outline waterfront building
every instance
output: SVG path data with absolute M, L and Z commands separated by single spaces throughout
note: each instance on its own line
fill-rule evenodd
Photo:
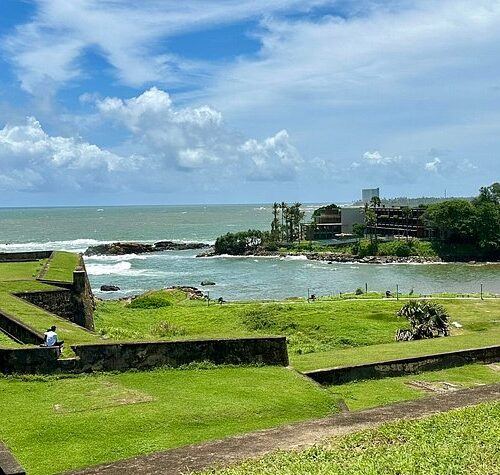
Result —
M 378 188 L 373 188 L 371 189 L 362 189 L 362 202 L 365 203 L 370 203 L 371 199 L 374 197 L 380 198 L 380 189 Z

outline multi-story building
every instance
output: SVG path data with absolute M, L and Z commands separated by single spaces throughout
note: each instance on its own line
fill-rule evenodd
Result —
M 385 236 L 393 236 L 397 235 L 421 238 L 434 238 L 435 234 L 434 230 L 428 227 L 425 223 L 422 218 L 425 208 L 423 207 L 389 207 L 381 206 L 372 208 L 375 213 L 376 220 L 374 224 L 367 226 L 366 232 L 369 234 L 375 234 Z
M 353 224 L 358 223 L 364 223 L 364 207 L 338 207 L 331 205 L 319 209 L 314 212 L 312 222 L 302 225 L 302 235 L 305 240 L 333 240 L 353 232 Z

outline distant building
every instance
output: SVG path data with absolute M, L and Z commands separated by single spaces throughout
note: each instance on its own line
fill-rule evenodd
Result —
M 383 236 L 405 236 L 430 239 L 435 238 L 435 231 L 427 226 L 422 218 L 425 208 L 423 207 L 390 207 L 380 206 L 373 209 L 376 216 L 376 225 L 368 226 L 366 230 L 367 234 L 375 234 Z
M 371 189 L 362 189 L 362 199 L 363 203 L 369 203 L 373 197 L 380 197 L 379 195 L 380 191 L 379 188 L 375 188 Z
M 358 223 L 364 223 L 364 207 L 338 207 L 334 205 L 330 205 L 317 209 L 314 214 L 312 222 L 302 225 L 302 237 L 307 240 L 335 240 L 340 238 L 347 234 L 351 234 L 353 230 L 353 224 Z

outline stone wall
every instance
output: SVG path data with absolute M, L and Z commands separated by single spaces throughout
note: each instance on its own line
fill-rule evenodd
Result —
M 474 363 L 491 363 L 500 361 L 500 345 L 482 348 L 472 349 L 415 357 L 344 367 L 340 367 L 304 372 L 303 374 L 323 385 L 338 385 L 353 381 L 398 376 L 426 371 L 438 370 L 466 365 Z
M 149 369 L 162 366 L 176 367 L 194 362 L 208 361 L 217 364 L 259 364 L 288 366 L 288 355 L 285 337 L 264 337 L 262 338 L 250 338 L 153 342 L 142 342 L 76 345 L 71 347 L 79 360 L 74 371 L 81 372 L 108 371 L 122 371 L 130 369 Z
M 19 321 L 15 318 L 0 310 L 0 327 L 4 332 L 13 337 L 17 340 L 23 343 L 30 344 L 39 344 L 43 343 L 44 339 L 43 335 L 38 333 L 23 323 Z
M 67 319 L 91 331 L 94 330 L 93 314 L 95 307 L 94 299 L 82 255 L 80 258 L 77 268 L 73 271 L 73 282 L 69 283 L 57 282 L 40 279 L 40 281 L 67 290 L 45 292 L 41 291 L 22 293 L 16 295 L 52 313 Z M 35 251 L 31 252 L 7 253 L 0 253 L 0 262 L 34 261 L 40 259 L 50 258 L 52 251 Z
M 46 259 L 50 257 L 53 251 L 25 251 L 27 252 L 0 253 L 0 262 L 15 262 L 34 261 L 42 259 Z
M 0 441 L 0 475 L 25 475 L 26 473 L 22 466 L 21 466 L 10 452 L 6 446 Z
M 16 296 L 33 304 L 49 312 L 70 320 L 72 320 L 75 310 L 71 291 L 67 290 L 62 290 L 58 291 L 48 291 L 26 292 L 15 294 Z
M 28 374 L 39 373 L 46 374 L 56 372 L 59 366 L 58 357 L 58 348 L 34 347 L 28 348 L 10 348 L 0 349 L 0 373 L 9 374 Z

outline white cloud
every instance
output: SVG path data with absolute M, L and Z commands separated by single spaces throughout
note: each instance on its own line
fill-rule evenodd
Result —
M 438 157 L 434 157 L 434 158 L 432 161 L 426 162 L 424 167 L 427 171 L 436 173 L 439 169 L 439 165 L 441 164 L 441 159 Z
M 140 153 L 149 157 L 161 168 L 175 166 L 183 170 L 190 170 L 216 167 L 223 168 L 225 173 L 253 180 L 289 180 L 294 178 L 302 163 L 302 159 L 298 151 L 291 143 L 287 131 L 283 130 L 263 140 L 245 139 L 227 129 L 221 113 L 208 106 L 176 109 L 168 93 L 154 87 L 139 96 L 124 100 L 117 98 L 107 98 L 97 102 L 97 107 L 103 119 L 112 121 L 127 128 L 132 134 L 131 144 L 139 147 Z
M 75 137 L 50 136 L 42 128 L 40 123 L 34 117 L 28 117 L 24 125 L 6 125 L 0 132 L 0 162 L 2 166 L 0 176 L 0 187 L 4 189 L 17 190 L 23 190 L 56 191 L 60 189 L 69 189 L 92 188 L 93 184 L 89 179 L 103 180 L 123 171 L 130 171 L 140 166 L 142 160 L 138 157 L 132 157 L 124 158 Z M 120 187 L 119 183 L 111 181 L 107 182 L 110 188 Z
M 383 156 L 378 150 L 373 152 L 365 152 L 363 156 L 364 160 L 371 165 L 386 165 L 397 162 L 400 162 L 402 157 L 400 156 L 390 157 L 392 156 Z
M 207 106 L 175 109 L 169 94 L 154 87 L 138 96 L 130 99 L 108 98 L 96 102 L 102 127 L 112 121 L 122 134 L 127 132 L 128 138 L 118 147 L 126 153 L 110 151 L 77 137 L 52 136 L 46 133 L 39 122 L 33 117 L 28 118 L 24 124 L 6 125 L 0 132 L 0 189 L 19 191 L 49 191 L 91 189 L 107 191 L 119 190 L 164 191 L 183 185 L 188 188 L 208 179 L 213 189 L 226 184 L 229 177 L 233 182 L 277 180 L 293 180 L 303 161 L 285 130 L 263 140 L 245 139 L 226 130 L 220 113 Z
M 17 27 L 15 33 L 4 39 L 4 47 L 16 68 L 24 89 L 30 92 L 36 92 L 37 88 L 49 82 L 60 84 L 82 75 L 79 64 L 80 56 L 89 48 L 103 57 L 113 66 L 118 77 L 124 84 L 139 87 L 146 83 L 154 82 L 172 85 L 196 76 L 202 69 L 210 68 L 209 64 L 195 64 L 190 60 L 173 55 L 158 46 L 160 42 L 168 47 L 167 40 L 174 36 L 283 10 L 302 10 L 323 2 L 319 0 L 275 0 L 270 3 L 265 0 L 203 0 L 185 0 L 181 2 L 170 0 L 120 0 L 34 0 L 38 9 L 30 22 Z

